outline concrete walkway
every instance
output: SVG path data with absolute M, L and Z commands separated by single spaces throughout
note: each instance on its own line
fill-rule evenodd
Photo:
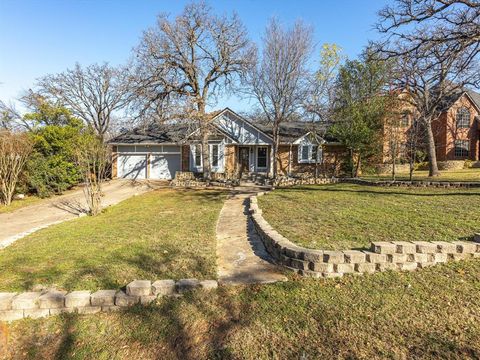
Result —
M 286 277 L 282 272 L 279 267 L 269 262 L 270 258 L 256 232 L 247 212 L 249 197 L 253 194 L 252 189 L 245 189 L 238 191 L 238 188 L 225 203 L 221 211 L 216 230 L 217 236 L 217 264 L 218 278 L 220 283 L 234 285 L 239 284 L 270 283 L 278 281 L 287 281 Z
M 70 192 L 67 194 L 42 201 L 38 204 L 21 208 L 13 212 L 9 213 L 0 214 L 0 249 L 4 248 L 17 240 L 43 228 L 75 218 L 86 212 L 86 203 L 82 189 L 78 189 Z M 113 180 L 105 184 L 103 188 L 104 196 L 101 201 L 104 207 L 118 203 L 132 196 L 146 192 L 152 188 L 151 184 L 139 182 L 135 183 L 129 180 Z

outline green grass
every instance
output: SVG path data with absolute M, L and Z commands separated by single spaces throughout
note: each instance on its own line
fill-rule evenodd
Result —
M 413 175 L 413 180 L 436 181 L 468 182 L 473 182 L 480 181 L 480 168 L 469 168 L 471 169 L 450 170 L 440 171 L 440 176 L 434 177 L 428 177 L 428 171 L 423 170 L 415 171 Z M 372 180 L 392 180 L 391 174 L 382 174 L 380 175 L 366 175 L 362 176 L 363 179 Z M 409 180 L 409 172 L 400 172 L 396 174 L 396 180 Z
M 11 204 L 7 206 L 0 204 L 0 214 L 12 212 L 24 207 L 36 204 L 43 200 L 43 199 L 40 198 L 35 196 L 28 196 L 21 200 L 12 200 Z
M 441 240 L 450 241 L 471 237 L 480 229 L 480 189 L 395 188 L 363 186 L 347 184 L 317 186 L 304 186 L 277 190 L 259 198 L 259 205 L 263 210 L 263 215 L 268 222 L 283 235 L 299 245 L 311 248 L 344 250 L 351 248 L 360 248 L 369 247 L 371 241 L 410 241 L 414 240 L 435 241 Z
M 480 357 L 480 260 L 451 263 L 409 273 L 383 273 L 325 281 L 309 279 L 295 279 L 286 283 L 258 286 L 221 288 L 210 293 L 198 292 L 180 299 L 163 299 L 153 306 L 132 308 L 123 313 L 98 314 L 85 316 L 69 315 L 38 320 L 24 320 L 13 323 L 3 330 L 10 335 L 5 358 L 110 359 L 363 359 L 462 359 Z M 2 343 L 0 335 L 0 355 Z
M 34 285 L 55 286 L 66 290 L 79 289 L 95 290 L 99 288 L 114 289 L 125 285 L 134 279 L 149 279 L 197 277 L 202 278 L 216 278 L 215 255 L 216 247 L 215 226 L 226 193 L 215 191 L 187 191 L 159 190 L 129 199 L 113 207 L 96 217 L 85 217 L 66 222 L 37 232 L 0 251 L 0 291 L 13 290 L 17 291 L 31 289 Z

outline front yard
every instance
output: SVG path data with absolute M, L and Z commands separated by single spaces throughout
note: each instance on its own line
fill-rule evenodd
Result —
M 8 332 L 9 338 L 5 358 L 148 359 L 327 359 L 335 358 L 366 359 L 382 358 L 397 359 L 480 358 L 480 353 L 480 260 L 455 262 L 409 273 L 390 272 L 326 281 L 292 278 L 290 282 L 247 287 L 224 287 L 212 292 L 197 292 L 179 299 L 163 298 L 156 305 L 132 308 L 120 313 L 105 313 L 84 316 L 67 315 L 35 320 L 22 320 L 9 325 Z M 2 344 L 0 336 L 0 359 Z
M 216 244 L 215 229 L 216 222 L 226 194 L 218 191 L 189 191 L 157 190 L 140 196 L 134 197 L 108 209 L 97 217 L 85 217 L 66 222 L 37 232 L 18 241 L 9 247 L 0 251 L 0 291 L 22 291 L 30 289 L 36 285 L 53 286 L 66 290 L 83 289 L 116 289 L 135 279 L 155 279 L 196 277 L 200 279 L 216 278 L 215 255 Z
M 369 247 L 371 241 L 403 241 L 422 240 L 429 241 L 442 240 L 451 241 L 470 237 L 480 230 L 480 189 L 387 188 L 344 184 L 319 186 L 304 186 L 277 190 L 259 198 L 259 205 L 263 210 L 263 215 L 268 222 L 283 235 L 295 243 L 309 248 L 343 250 L 353 248 L 362 248 Z

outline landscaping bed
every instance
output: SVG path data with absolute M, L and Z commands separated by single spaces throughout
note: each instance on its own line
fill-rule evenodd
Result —
M 387 188 L 346 184 L 335 184 L 318 186 L 302 186 L 276 190 L 258 199 L 259 206 L 263 211 L 264 218 L 280 233 L 293 242 L 304 247 L 326 250 L 340 250 L 369 248 L 372 241 L 451 241 L 468 239 L 479 230 L 480 216 L 480 189 L 399 188 Z
M 469 260 L 407 273 L 389 272 L 361 277 L 347 277 L 337 280 L 322 281 L 292 277 L 287 283 L 246 287 L 223 287 L 211 292 L 195 292 L 180 299 L 162 298 L 157 304 L 144 307 L 133 307 L 123 312 L 82 315 L 69 314 L 38 320 L 21 320 L 8 326 L 8 343 L 5 358 L 46 358 L 159 359 L 247 359 L 388 358 L 400 359 L 417 358 L 432 359 L 445 358 L 480 358 L 480 307 L 477 302 L 480 295 L 480 260 Z M 0 355 L 2 342 L 0 337 Z
M 84 217 L 45 229 L 19 240 L 9 247 L 0 251 L 0 291 L 23 291 L 35 288 L 53 286 L 65 290 L 82 290 L 115 289 L 123 286 L 135 279 L 175 279 L 188 278 L 209 279 L 216 278 L 215 253 L 216 248 L 215 225 L 226 194 L 220 191 L 199 190 L 193 191 L 158 190 L 131 198 L 115 206 L 108 208 L 101 214 L 95 217 Z

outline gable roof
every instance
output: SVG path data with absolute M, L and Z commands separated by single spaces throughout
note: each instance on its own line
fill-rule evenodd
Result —
M 442 111 L 446 111 L 449 109 L 464 95 L 468 97 L 480 113 L 480 94 L 470 89 L 459 89 L 459 90 L 449 95 L 444 98 L 441 105 L 441 109 Z

